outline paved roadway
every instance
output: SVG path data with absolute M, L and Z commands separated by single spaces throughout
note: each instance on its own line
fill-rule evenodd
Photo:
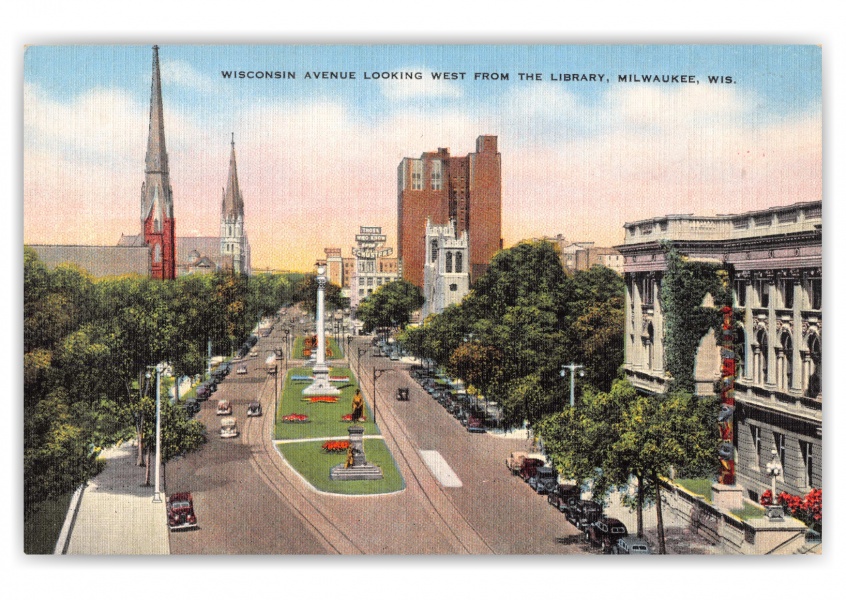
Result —
M 377 415 L 379 426 L 405 480 L 407 489 L 392 495 L 358 497 L 326 494 L 315 491 L 287 466 L 270 442 L 274 398 L 273 379 L 264 374 L 264 357 L 284 341 L 283 323 L 277 325 L 269 338 L 259 338 L 257 358 L 247 359 L 249 374 L 238 376 L 234 369 L 197 416 L 208 428 L 209 440 L 203 450 L 168 464 L 167 491 L 192 491 L 200 528 L 169 534 L 172 554 L 564 554 L 588 552 L 574 528 L 521 480 L 510 475 L 503 463 L 509 452 L 527 444 L 484 434 L 470 434 L 409 377 L 407 364 L 367 355 L 361 359 L 361 383 L 372 412 L 372 366 L 395 369 L 378 379 Z M 423 462 L 419 450 L 437 450 L 462 482 L 462 487 L 443 487 Z M 241 432 L 240 438 L 222 441 L 217 434 L 220 419 L 214 413 L 219 398 L 231 399 Z M 246 419 L 246 404 L 260 396 L 265 414 L 260 418 Z M 410 387 L 410 402 L 394 401 L 396 387 Z M 357 346 L 369 345 L 369 338 L 356 338 L 350 355 L 357 357 Z

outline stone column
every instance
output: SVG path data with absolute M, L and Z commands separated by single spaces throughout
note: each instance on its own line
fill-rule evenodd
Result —
M 303 396 L 312 398 L 321 397 L 336 398 L 340 395 L 340 391 L 329 384 L 329 369 L 325 363 L 324 301 L 325 288 L 326 284 L 325 267 L 319 266 L 316 280 L 318 285 L 317 300 L 317 329 L 318 345 L 316 363 L 313 369 L 314 382 L 303 391 Z

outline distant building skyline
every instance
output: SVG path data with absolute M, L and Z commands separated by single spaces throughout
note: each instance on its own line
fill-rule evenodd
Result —
M 180 233 L 201 237 L 218 236 L 220 183 L 226 179 L 229 149 L 219 141 L 238 131 L 239 174 L 253 263 L 265 267 L 308 272 L 321 250 L 353 236 L 359 222 L 380 226 L 396 248 L 396 167 L 401 158 L 449 144 L 455 157 L 473 153 L 472 141 L 480 132 L 495 135 L 502 155 L 502 245 L 566 230 L 569 238 L 611 247 L 622 242 L 622 225 L 656 213 L 734 214 L 822 198 L 821 48 L 809 45 L 581 46 L 374 46 L 162 45 L 161 74 L 175 220 Z M 24 59 L 23 138 L 24 243 L 109 246 L 124 232 L 137 232 L 138 175 L 149 121 L 150 46 L 27 46 Z M 337 71 L 415 71 L 423 76 L 413 80 L 306 80 L 303 75 L 318 65 Z M 294 80 L 226 79 L 223 70 L 281 64 L 298 75 Z M 698 74 L 697 84 L 619 82 L 616 75 L 640 71 Z M 575 73 L 606 73 L 602 82 L 552 81 L 562 64 Z M 508 74 L 509 78 L 493 82 L 474 79 L 473 70 Z M 436 73 L 467 71 L 464 79 L 434 79 Z M 713 73 L 732 74 L 732 84 L 708 82 Z M 529 70 L 543 73 L 542 80 L 527 81 L 516 74 Z

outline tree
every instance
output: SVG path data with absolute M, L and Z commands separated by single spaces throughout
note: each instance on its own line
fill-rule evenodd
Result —
M 496 373 L 503 360 L 502 354 L 496 347 L 485 345 L 475 341 L 471 341 L 461 345 L 453 351 L 448 365 L 450 374 L 460 377 L 464 382 L 480 390 L 486 396 L 490 385 L 496 378 Z
M 301 303 L 303 309 L 307 314 L 316 315 L 316 304 L 318 287 L 315 275 L 309 274 L 295 284 L 292 296 L 294 302 Z M 333 283 L 327 281 L 324 291 L 324 308 L 327 312 L 339 309 L 343 309 L 349 307 L 349 299 L 341 297 L 341 288 Z
M 406 280 L 395 280 L 379 287 L 371 294 L 360 302 L 356 310 L 356 317 L 364 323 L 364 328 L 371 331 L 381 327 L 393 327 L 404 328 L 410 321 L 412 312 L 421 308 L 424 300 L 421 290 Z
M 183 405 L 169 402 L 165 394 L 160 403 L 161 411 L 161 457 L 163 465 L 180 455 L 198 450 L 206 441 L 205 427 L 199 422 L 188 418 Z M 150 483 L 150 466 L 152 462 L 150 458 L 155 451 L 156 431 L 156 402 L 154 397 L 146 396 L 142 398 L 139 406 L 143 422 L 143 444 L 147 454 L 147 465 L 146 484 Z

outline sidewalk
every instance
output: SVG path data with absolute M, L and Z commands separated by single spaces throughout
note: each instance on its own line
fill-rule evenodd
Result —
M 135 465 L 137 448 L 134 441 L 104 450 L 100 455 L 107 460 L 104 471 L 87 483 L 81 495 L 77 508 L 73 503 L 69 509 L 63 531 L 68 531 L 69 542 L 57 544 L 57 552 L 61 552 L 66 544 L 67 554 L 86 555 L 169 555 L 169 534 L 163 493 L 161 503 L 152 503 L 154 487 L 143 487 L 144 468 Z
M 707 554 L 721 554 L 719 549 L 694 533 L 690 532 L 686 524 L 676 517 L 665 505 L 662 514 L 664 523 L 665 541 L 668 554 L 702 555 Z M 619 492 L 615 492 L 609 495 L 609 501 L 605 511 L 608 516 L 618 519 L 625 524 L 630 535 L 637 535 L 637 516 L 636 509 L 630 509 L 622 505 Z M 658 549 L 657 518 L 655 504 L 643 508 L 643 519 L 644 535 L 649 542 L 653 553 L 657 553 Z

